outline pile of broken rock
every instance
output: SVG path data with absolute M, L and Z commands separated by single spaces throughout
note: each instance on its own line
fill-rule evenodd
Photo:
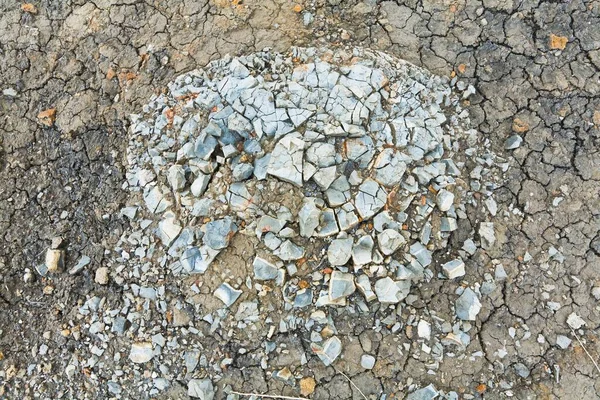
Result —
M 465 256 L 495 243 L 494 224 L 481 223 L 478 242 L 468 238 L 462 249 L 449 249 L 449 239 L 476 193 L 490 209 L 494 208 L 492 167 L 505 170 L 508 165 L 488 150 L 486 141 L 470 128 L 468 115 L 460 103 L 475 91 L 461 82 L 442 78 L 382 53 L 364 50 L 293 49 L 287 56 L 268 50 L 239 58 L 227 57 L 176 78 L 165 93 L 154 97 L 132 121 L 126 187 L 132 194 L 131 204 L 122 211 L 132 224 L 113 253 L 111 279 L 131 292 L 123 303 L 101 312 L 98 300 L 83 306 L 82 312 L 110 315 L 114 333 L 128 333 L 132 342 L 129 357 L 133 363 L 144 363 L 159 355 L 163 359 L 183 357 L 189 374 L 200 365 L 214 381 L 231 361 L 226 355 L 212 367 L 193 342 L 178 342 L 176 336 L 163 337 L 161 329 L 168 323 L 198 333 L 193 321 L 196 314 L 225 340 L 241 336 L 260 338 L 266 342 L 256 354 L 264 369 L 269 369 L 268 353 L 275 350 L 272 335 L 298 329 L 308 330 L 313 354 L 328 366 L 343 354 L 342 343 L 327 309 L 333 307 L 368 313 L 374 304 L 410 307 L 417 296 L 410 289 L 424 280 L 460 278 L 465 275 Z M 437 363 L 442 359 L 445 345 L 467 346 L 469 322 L 475 320 L 481 308 L 479 285 L 458 288 L 454 321 L 414 319 L 419 338 L 435 339 L 423 348 Z M 186 283 L 190 301 L 167 303 L 172 297 L 163 283 L 167 274 Z M 191 379 L 188 388 L 192 397 L 212 398 L 212 380 Z M 293 381 L 294 375 L 286 368 L 271 373 L 280 380 Z M 367 353 L 361 359 L 362 367 L 372 369 L 377 360 Z M 158 379 L 150 390 L 161 391 L 168 384 Z M 168 375 L 165 361 L 158 366 L 157 375 Z M 219 262 L 231 265 L 229 270 L 218 268 Z M 395 322 L 391 330 L 395 333 L 403 323 Z M 437 394 L 432 386 L 420 390 Z M 211 303 L 206 292 L 221 303 Z M 281 302 L 266 301 L 269 295 Z

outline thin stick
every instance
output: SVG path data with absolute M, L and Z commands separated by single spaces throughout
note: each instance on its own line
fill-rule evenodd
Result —
M 350 383 L 353 387 L 355 387 L 365 400 L 369 400 L 368 399 L 361 390 L 345 373 L 338 369 L 333 365 L 333 360 L 327 354 L 323 353 L 320 354 L 324 356 L 329 360 L 331 366 L 335 369 L 334 370 L 344 376 Z M 312 351 L 316 353 L 314 350 Z
M 228 393 L 249 397 L 254 396 L 273 399 L 295 400 L 310 400 L 306 398 L 297 397 L 293 397 L 280 395 L 271 395 L 255 393 L 245 393 L 233 391 L 232 391 Z
M 600 368 L 596 362 L 583 344 L 573 328 L 570 328 L 572 332 L 583 349 L 590 359 L 594 365 L 597 371 L 600 373 Z
M 338 369 L 334 367 L 335 370 L 341 374 L 349 381 L 352 386 L 356 388 L 365 400 L 368 400 L 364 393 L 361 390 L 345 373 Z

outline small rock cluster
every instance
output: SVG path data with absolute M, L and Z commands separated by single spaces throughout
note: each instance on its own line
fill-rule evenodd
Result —
M 444 251 L 475 191 L 485 196 L 486 204 L 496 204 L 491 196 L 495 186 L 487 169 L 499 162 L 469 125 L 468 113 L 460 105 L 475 90 L 461 83 L 441 78 L 382 53 L 360 49 L 345 51 L 295 48 L 287 55 L 266 51 L 238 58 L 227 57 L 177 78 L 165 93 L 154 97 L 139 115 L 134 115 L 128 150 L 127 187 L 136 201 L 121 212 L 132 222 L 116 250 L 116 283 L 129 284 L 134 297 L 157 301 L 159 310 L 166 311 L 164 286 L 152 287 L 152 272 L 160 268 L 179 278 L 198 276 L 191 290 L 201 293 L 202 280 L 239 234 L 254 242 L 254 254 L 247 261 L 250 273 L 239 281 L 224 278 L 211 294 L 222 304 L 220 313 L 202 318 L 214 326 L 222 325 L 230 310 L 235 319 L 227 328 L 243 329 L 259 321 L 274 322 L 259 301 L 243 294 L 253 290 L 259 297 L 274 290 L 281 294 L 281 308 L 287 315 L 279 321 L 279 333 L 296 327 L 326 326 L 311 335 L 311 351 L 326 365 L 332 364 L 343 354 L 342 344 L 326 311 L 327 307 L 352 307 L 366 312 L 375 303 L 392 306 L 411 299 L 411 287 L 423 280 L 460 278 L 466 274 L 464 255 L 473 253 L 478 246 L 470 238 L 459 251 Z M 445 322 L 435 347 L 424 346 L 440 360 L 442 343 L 466 345 L 470 339 L 460 323 L 475 320 L 481 309 L 479 286 L 460 288 L 455 299 L 456 324 Z M 149 362 L 165 344 L 165 337 L 133 343 L 128 357 L 135 363 Z M 191 396 L 210 399 L 211 381 L 191 380 L 188 389 Z M 494 245 L 494 223 L 482 223 L 479 231 L 483 248 Z M 417 327 L 418 338 L 431 339 L 432 323 L 421 318 Z M 377 359 L 365 353 L 359 363 L 366 369 L 373 369 Z M 181 325 L 189 323 L 189 315 L 177 311 Z M 108 278 L 103 272 L 95 279 L 105 285 Z M 469 159 L 475 159 L 475 168 L 466 168 Z M 280 379 L 290 371 L 274 372 Z M 268 337 L 277 329 L 272 325 Z

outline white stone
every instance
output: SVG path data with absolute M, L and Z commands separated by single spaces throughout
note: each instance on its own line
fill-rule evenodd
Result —
M 361 366 L 365 369 L 370 370 L 374 367 L 376 360 L 372 355 L 364 354 L 361 357 Z
M 130 351 L 129 358 L 132 362 L 137 363 L 144 363 L 149 361 L 153 358 L 154 354 L 152 344 L 148 342 L 137 342 L 132 344 Z
M 299 187 L 303 185 L 302 167 L 303 169 L 303 152 L 305 143 L 298 134 L 292 133 L 282 138 L 277 144 L 271 154 L 269 165 L 267 169 L 267 173 L 287 182 L 291 183 Z
M 453 204 L 454 200 L 454 194 L 446 189 L 442 189 L 437 193 L 436 198 L 436 203 L 439 209 L 444 212 L 450 210 Z
M 380 249 L 384 255 L 390 255 L 394 253 L 400 246 L 406 243 L 405 238 L 397 231 L 393 229 L 386 229 L 378 235 L 377 238 Z
M 465 266 L 464 262 L 460 259 L 456 259 L 448 262 L 442 265 L 443 270 L 445 275 L 450 279 L 452 279 L 466 275 L 465 274 Z
M 478 298 L 476 293 L 470 288 L 466 288 L 460 297 L 456 300 L 455 304 L 456 314 L 459 319 L 464 320 L 474 321 L 480 311 L 482 306 Z
M 336 239 L 332 241 L 328 248 L 327 255 L 329 263 L 333 266 L 340 266 L 346 264 L 350 258 L 352 253 L 353 239 L 351 238 L 342 238 L 340 239 Z

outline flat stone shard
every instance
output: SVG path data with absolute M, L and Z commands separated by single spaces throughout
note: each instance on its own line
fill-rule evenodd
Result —
M 214 295 L 224 303 L 226 307 L 229 307 L 235 303 L 242 293 L 242 291 L 235 289 L 227 283 L 223 283 L 215 290 Z
M 321 360 L 324 364 L 326 366 L 333 364 L 333 363 L 341 353 L 342 349 L 342 344 L 339 338 L 334 336 L 326 340 L 322 345 L 314 343 L 311 345 L 313 351 Z
M 378 243 L 380 249 L 384 255 L 390 255 L 394 253 L 401 246 L 406 243 L 406 239 L 397 231 L 393 229 L 386 229 L 377 236 Z
M 277 256 L 284 261 L 289 261 L 301 259 L 304 255 L 304 248 L 301 247 L 289 240 L 285 240 L 281 245 L 274 253 Z
M 173 191 L 181 191 L 185 186 L 185 171 L 182 166 L 178 165 L 174 165 L 169 168 L 168 172 L 168 176 L 167 178 L 170 184 Z
M 377 182 L 371 179 L 367 179 L 359 186 L 358 193 L 356 196 L 355 205 L 360 216 L 364 219 L 372 217 L 385 205 L 387 198 L 387 193 Z
M 349 260 L 351 256 L 352 252 L 353 240 L 352 238 L 347 238 L 343 239 L 336 239 L 332 241 L 328 248 L 327 255 L 329 263 L 334 266 L 340 266 L 346 264 Z
M 348 297 L 355 291 L 356 287 L 354 283 L 354 276 L 351 274 L 338 271 L 333 271 L 331 275 L 329 286 L 329 296 L 331 300 L 336 300 L 342 298 Z
M 262 258 L 257 256 L 254 260 L 253 265 L 255 279 L 260 280 L 272 280 L 277 278 L 278 274 L 278 268 L 273 264 Z
M 494 223 L 490 222 L 481 222 L 479 229 L 479 234 L 481 238 L 481 244 L 484 249 L 489 249 L 494 245 L 496 238 L 495 236 Z
M 365 369 L 370 370 L 374 367 L 376 360 L 372 355 L 365 354 L 361 356 L 361 367 Z
M 442 265 L 443 270 L 445 275 L 450 279 L 454 279 L 465 275 L 465 266 L 464 262 L 460 259 L 456 259 L 448 262 Z
M 302 177 L 304 141 L 297 135 L 291 134 L 282 138 L 277 144 L 271 154 L 269 165 L 267 169 L 267 173 L 287 182 L 291 183 L 301 188 L 303 182 Z
M 436 198 L 436 203 L 440 211 L 448 211 L 452 207 L 454 200 L 454 194 L 446 189 L 442 189 L 437 193 Z
M 168 217 L 163 220 L 158 224 L 157 235 L 165 246 L 170 246 L 180 233 L 182 229 L 182 226 L 178 224 L 174 217 Z
M 406 400 L 433 400 L 439 397 L 439 392 L 435 388 L 433 384 L 431 384 L 426 387 L 417 390 L 409 394 L 406 398 Z
M 232 218 L 225 218 L 210 222 L 204 225 L 205 232 L 203 239 L 204 244 L 215 250 L 219 250 L 227 247 L 233 235 L 237 231 L 237 227 Z
M 214 390 L 213 385 L 210 379 L 191 379 L 188 383 L 188 396 L 202 400 L 214 400 Z
M 585 320 L 579 316 L 575 313 L 571 313 L 568 317 L 567 320 L 567 324 L 573 329 L 579 329 L 586 324 Z
M 152 343 L 144 342 L 137 342 L 132 344 L 129 355 L 129 359 L 133 362 L 138 364 L 145 363 L 149 361 L 153 358 L 154 354 Z
M 400 154 L 392 149 L 384 149 L 377 157 L 374 165 L 375 171 L 375 178 L 378 182 L 387 187 L 392 187 L 398 185 L 401 181 L 406 170 L 407 166 Z
M 304 198 L 303 205 L 298 215 L 300 230 L 300 235 L 304 237 L 311 237 L 314 233 L 316 229 L 319 225 L 319 219 L 321 214 L 321 210 L 316 206 L 317 199 L 313 198 Z
M 455 304 L 456 314 L 459 319 L 464 320 L 474 321 L 480 311 L 482 306 L 476 293 L 470 288 L 466 288 L 459 298 L 456 300 Z
M 410 281 L 398 281 L 396 282 L 389 277 L 387 277 L 378 280 L 375 284 L 375 293 L 378 299 L 382 303 L 389 303 L 394 304 L 399 302 L 405 298 L 408 294 L 410 290 Z

